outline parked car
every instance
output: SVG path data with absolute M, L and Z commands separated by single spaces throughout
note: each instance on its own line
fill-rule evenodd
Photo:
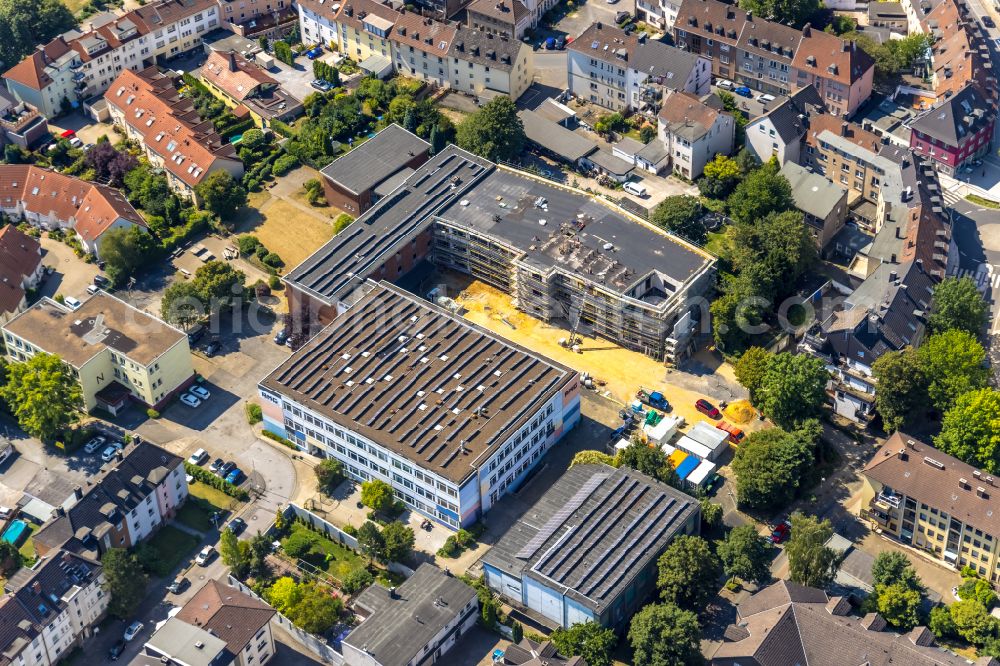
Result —
M 209 391 L 202 386 L 197 384 L 190 387 L 189 392 L 198 398 L 202 400 L 206 400 L 210 398 L 211 394 Z
M 778 544 L 782 543 L 788 539 L 790 535 L 790 526 L 787 520 L 776 526 L 772 532 L 770 539 L 772 543 Z
M 322 79 L 316 79 L 309 84 L 315 89 L 322 92 L 327 92 L 333 88 L 333 85 L 327 81 Z
M 101 436 L 96 436 L 89 441 L 84 447 L 84 451 L 88 454 L 92 454 L 102 447 L 107 441 L 105 437 Z
M 108 661 L 117 661 L 120 657 L 124 651 L 126 647 L 126 642 L 123 640 L 119 640 L 116 644 L 111 647 L 108 653 Z
M 213 357 L 221 348 L 221 343 L 217 339 L 212 341 L 205 347 L 205 355 L 209 357 Z
M 139 621 L 134 621 L 129 625 L 125 631 L 123 638 L 125 642 L 131 641 L 141 632 L 144 627 L 143 623 Z
M 768 94 L 762 94 L 757 97 L 757 101 L 764 103 L 767 103 L 775 101 L 775 96 Z
M 753 94 L 750 88 L 744 86 L 740 86 L 733 89 L 733 92 L 738 95 L 748 98 L 752 98 Z
M 119 450 L 119 447 L 113 445 L 106 447 L 102 453 L 101 458 L 103 462 L 109 462 L 115 457 Z
M 64 299 L 64 304 L 71 309 L 75 311 L 81 307 L 82 303 L 77 299 L 71 296 L 65 296 Z
M 227 461 L 219 468 L 218 475 L 224 478 L 233 470 L 237 467 L 236 463 L 231 461 Z
M 190 582 L 186 577 L 182 577 L 174 581 L 165 588 L 171 593 L 174 594 L 178 594 L 185 590 L 186 588 L 190 586 Z
M 615 15 L 615 24 L 621 25 L 626 22 L 631 20 L 632 18 L 631 14 L 626 11 L 618 11 Z
M 983 16 L 982 21 L 984 27 L 989 28 L 995 28 L 996 25 L 992 18 L 988 16 Z
M 287 329 L 283 329 L 277 333 L 274 338 L 274 342 L 279 345 L 284 345 L 288 339 L 289 335 Z
M 204 334 L 206 329 L 202 324 L 197 324 L 189 330 L 187 335 L 188 335 L 189 344 L 194 344 L 198 342 Z
M 70 145 L 75 148 L 80 148 L 84 146 L 83 141 L 76 136 L 71 136 L 69 140 Z
M 206 566 L 215 554 L 215 550 L 213 546 L 207 545 L 198 554 L 195 561 L 198 566 Z
M 221 458 L 216 458 L 212 463 L 208 469 L 213 473 L 218 474 L 221 469 L 225 463 Z
M 549 36 L 545 41 L 545 50 L 555 50 L 556 46 L 556 41 L 555 37 Z
M 722 89 L 729 90 L 733 89 L 735 84 L 731 81 L 727 79 L 719 79 L 716 83 L 717 87 Z
M 209 457 L 208 453 L 204 449 L 200 448 L 189 457 L 188 462 L 194 465 L 202 465 Z
M 94 284 L 98 285 L 99 287 L 106 288 L 111 286 L 111 283 L 109 279 L 102 275 L 99 274 L 94 276 L 93 280 Z
M 200 400 L 195 396 L 189 393 L 185 393 L 180 396 L 180 401 L 184 404 L 192 408 L 196 408 L 201 404 L 201 400 Z
M 247 523 L 241 518 L 238 517 L 231 520 L 228 525 L 228 529 L 234 533 L 232 534 L 238 535 L 246 529 Z
M 556 42 L 555 46 L 556 50 L 562 50 L 565 48 L 566 42 L 565 38 L 562 36 L 556 38 Z
M 319 57 L 324 53 L 322 47 L 317 45 L 317 46 L 313 48 L 306 52 L 307 59 L 313 60 Z
M 229 483 L 234 485 L 238 485 L 243 479 L 243 475 L 242 471 L 237 468 L 233 468 L 225 477 L 225 480 Z
M 100 288 L 97 284 L 92 284 L 87 286 L 86 291 L 89 295 L 95 295 L 99 290 L 100 292 Z
M 705 399 L 700 399 L 696 401 L 695 406 L 698 411 L 713 419 L 717 419 L 721 418 L 721 414 L 717 408 Z

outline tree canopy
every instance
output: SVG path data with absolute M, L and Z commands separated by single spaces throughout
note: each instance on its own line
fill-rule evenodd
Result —
M 877 609 L 890 625 L 901 631 L 909 631 L 920 623 L 919 613 L 921 601 L 921 595 L 919 591 L 913 589 L 902 583 L 879 586 L 875 591 Z
M 581 464 L 604 464 L 617 467 L 615 457 L 609 454 L 595 450 L 584 450 L 576 453 L 573 458 L 570 466 Z
M 922 589 L 922 584 L 914 569 L 910 560 L 904 553 L 897 551 L 881 551 L 875 558 L 871 570 L 871 574 L 874 586 L 890 585 L 900 583 L 904 584 L 915 589 Z
M 752 11 L 757 17 L 783 22 L 800 29 L 805 23 L 809 22 L 812 18 L 822 7 L 820 0 L 740 0 L 739 5 L 742 9 Z
M 346 478 L 343 465 L 339 460 L 332 458 L 325 458 L 318 463 L 314 468 L 320 490 L 325 493 L 329 493 Z
M 973 280 L 967 277 L 960 278 L 948 277 L 935 285 L 930 316 L 928 320 L 928 328 L 933 332 L 939 333 L 952 329 L 962 330 L 974 335 L 979 335 L 985 328 L 989 313 L 989 307 Z
M 739 163 L 734 158 L 718 153 L 714 159 L 706 164 L 703 170 L 703 177 L 699 184 L 699 191 L 706 196 L 718 199 L 726 198 L 737 185 L 742 173 Z
M 935 438 L 935 446 L 946 453 L 991 473 L 1000 472 L 1000 392 L 990 388 L 984 388 L 966 393 L 957 398 L 954 406 L 945 413 L 940 434 Z
M 239 207 L 247 205 L 247 193 L 241 184 L 227 171 L 220 169 L 209 174 L 202 182 L 195 186 L 195 191 L 205 208 L 224 220 L 230 219 Z
M 814 463 L 815 457 L 814 452 L 818 431 L 818 424 L 810 424 L 799 431 L 787 432 L 779 428 L 772 428 L 751 433 L 737 449 L 732 464 L 733 471 L 736 476 L 737 499 L 741 505 L 758 509 L 768 509 L 786 505 L 794 498 L 806 473 Z
M 652 447 L 639 439 L 633 439 L 628 446 L 617 455 L 615 460 L 620 465 L 624 465 L 675 487 L 679 484 L 675 471 L 668 461 L 666 453 L 660 447 Z
M 744 581 L 758 584 L 767 581 L 770 576 L 770 549 L 766 539 L 757 533 L 756 527 L 751 523 L 734 527 L 718 545 L 717 552 L 723 564 L 726 574 L 731 578 L 738 578 Z
M 11 68 L 35 49 L 36 45 L 45 44 L 58 35 L 75 27 L 76 22 L 72 14 L 60 0 L 0 0 L 0 62 L 4 70 Z
M 736 187 L 727 202 L 730 215 L 736 221 L 751 226 L 771 214 L 791 210 L 794 206 L 790 184 L 782 174 L 776 160 L 772 161 L 749 173 Z
M 703 611 L 718 589 L 720 576 L 722 572 L 722 564 L 705 539 L 697 536 L 680 535 L 674 539 L 658 560 L 658 574 L 657 585 L 662 599 L 670 604 L 699 613 Z
M 20 426 L 27 433 L 44 441 L 52 441 L 56 435 L 74 422 L 83 403 L 82 393 L 79 382 L 73 377 L 69 369 L 58 356 L 39 352 L 24 362 L 6 365 L 6 383 L 0 386 L 0 396 L 10 407 Z
M 376 511 L 384 511 L 391 507 L 395 501 L 392 487 L 387 483 L 378 479 L 373 479 L 362 483 L 361 492 L 361 500 L 364 505 Z
M 700 220 L 703 211 L 701 203 L 697 197 L 686 195 L 677 195 L 668 197 L 655 207 L 650 216 L 650 222 L 677 234 L 696 243 L 703 244 L 707 239 L 707 233 Z
M 782 352 L 772 356 L 768 362 L 758 389 L 759 405 L 766 415 L 782 428 L 791 429 L 806 420 L 820 415 L 822 408 L 826 401 L 825 387 L 829 379 L 829 373 L 821 359 L 810 355 Z
M 154 241 L 148 232 L 138 226 L 112 228 L 104 233 L 100 242 L 100 257 L 106 264 L 106 272 L 113 283 L 119 285 L 123 283 L 125 279 L 137 273 L 150 258 L 153 249 Z
M 733 249 L 731 259 L 735 270 L 740 273 L 749 273 L 756 287 L 755 293 L 771 301 L 782 298 L 791 293 L 800 277 L 817 262 L 818 255 L 815 243 L 807 229 L 801 213 L 794 210 L 776 208 L 764 215 L 737 224 L 733 229 Z M 741 182 L 740 187 L 756 175 L 767 170 L 766 164 Z M 739 186 L 733 197 L 740 196 Z
M 161 302 L 161 316 L 164 321 L 176 325 L 186 331 L 207 314 L 207 309 L 202 299 L 201 294 L 193 282 L 189 281 L 181 281 L 170 285 L 164 292 Z
M 560 654 L 565 657 L 576 656 L 582 657 L 589 666 L 612 666 L 611 654 L 617 642 L 617 636 L 612 629 L 603 627 L 596 622 L 577 623 L 566 629 L 560 628 L 551 633 L 550 638 Z
M 833 580 L 838 559 L 838 553 L 825 545 L 833 533 L 829 520 L 820 520 L 813 516 L 807 516 L 796 511 L 791 517 L 791 534 L 785 549 L 788 559 L 790 580 L 805 586 L 823 588 Z
M 929 406 L 926 391 L 927 379 L 916 351 L 909 346 L 899 351 L 885 353 L 872 364 L 872 372 L 878 383 L 878 389 L 875 395 L 875 407 L 883 421 L 883 425 L 887 433 L 902 429 L 908 424 L 919 421 Z
M 518 158 L 524 147 L 526 140 L 522 121 L 517 115 L 517 107 L 509 97 L 501 95 L 489 101 L 480 109 L 466 118 L 457 128 L 457 143 L 461 148 L 492 161 L 510 161 Z
M 105 552 L 101 560 L 105 580 L 103 586 L 103 590 L 110 595 L 109 612 L 120 619 L 129 619 L 138 607 L 145 595 L 147 578 L 137 558 L 126 550 L 122 548 L 111 548 Z
M 935 408 L 943 412 L 948 411 L 962 394 L 986 386 L 988 372 L 984 362 L 986 357 L 985 350 L 973 335 L 965 331 L 952 329 L 929 337 L 917 350 L 918 359 L 928 380 L 927 393 L 931 403 Z
M 398 520 L 388 523 L 382 530 L 382 537 L 385 544 L 384 556 L 387 561 L 404 562 L 412 553 L 415 542 L 415 534 L 412 528 Z
M 683 610 L 672 604 L 648 604 L 633 616 L 628 633 L 628 639 L 634 651 L 633 658 L 633 666 L 697 666 L 705 662 L 700 650 L 701 631 L 696 614 L 690 611 Z
M 751 403 L 757 404 L 761 396 L 761 390 L 772 354 L 761 347 L 754 346 L 746 350 L 734 364 L 734 373 L 737 380 L 749 393 Z

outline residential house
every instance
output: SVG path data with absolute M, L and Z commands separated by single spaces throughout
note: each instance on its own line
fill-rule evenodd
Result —
M 303 113 L 303 107 L 300 101 L 280 87 L 279 83 L 262 68 L 234 51 L 226 53 L 212 50 L 200 70 L 199 79 L 213 95 L 224 101 L 229 108 L 235 109 L 241 107 L 248 111 L 256 126 L 267 129 L 274 120 L 288 122 Z
M 733 116 L 722 110 L 721 100 L 713 94 L 700 98 L 685 92 L 671 92 L 666 97 L 658 115 L 658 138 L 669 151 L 673 171 L 690 180 L 694 180 L 701 176 L 705 165 L 719 154 L 728 155 L 733 151 L 735 132 L 735 122 Z
M 291 0 L 257 0 L 247 3 L 243 0 L 217 0 L 219 5 L 219 16 L 223 28 L 233 33 L 249 39 L 256 39 L 263 36 L 275 39 L 291 33 L 299 19 L 299 15 L 296 9 L 296 3 Z
M 4 584 L 5 595 L 0 601 L 0 626 L 5 627 L 0 639 L 1 662 L 13 666 L 55 666 L 61 663 L 71 651 L 95 635 L 94 625 L 104 618 L 110 598 L 102 588 L 104 580 L 100 562 L 96 559 L 64 550 L 57 549 L 38 559 L 34 565 L 17 570 Z
M 51 139 L 46 119 L 36 108 L 27 103 L 15 99 L 4 88 L 0 86 L 0 146 L 11 144 L 27 149 L 33 150 Z
M 43 557 L 55 549 L 61 548 L 98 560 L 109 548 L 130 548 L 144 541 L 174 516 L 188 496 L 188 486 L 182 458 L 143 440 L 137 444 L 129 444 L 94 477 L 86 492 L 78 487 L 75 492 L 76 502 L 69 509 L 57 508 L 56 514 L 33 535 L 33 543 L 38 556 Z
M 799 163 L 802 144 L 813 116 L 822 116 L 830 118 L 814 87 L 810 85 L 797 90 L 777 105 L 756 118 L 751 119 L 745 128 L 745 146 L 763 163 L 775 157 L 780 165 L 789 162 Z
M 276 611 L 265 603 L 239 590 L 216 580 L 210 580 L 188 600 L 173 619 L 205 631 L 224 642 L 228 651 L 233 657 L 232 666 L 260 666 L 268 662 L 275 654 L 275 644 L 270 625 Z
M 9 362 L 23 362 L 39 352 L 57 355 L 70 367 L 81 385 L 84 410 L 99 407 L 115 415 L 131 401 L 153 409 L 161 407 L 193 381 L 194 376 L 187 334 L 105 292 L 98 291 L 75 310 L 46 297 L 2 326 Z
M 631 96 L 628 81 L 629 54 L 639 42 L 635 35 L 626 35 L 624 31 L 616 26 L 597 22 L 588 27 L 577 39 L 567 46 L 567 71 L 568 93 L 613 111 L 624 111 L 628 109 Z
M 346 0 L 335 13 L 333 21 L 338 31 L 336 43 L 339 47 L 340 52 L 359 63 L 371 58 L 384 61 L 391 67 L 392 59 L 390 36 L 396 22 L 401 16 L 400 12 L 388 5 L 374 0 Z M 330 9 L 336 9 L 337 2 Z
M 587 666 L 587 663 L 583 657 L 576 656 L 570 657 L 562 657 L 551 641 L 538 642 L 528 638 L 522 638 L 521 642 L 508 644 L 498 664 L 505 666 Z
M 832 182 L 822 175 L 816 174 L 793 162 L 786 162 L 781 169 L 781 173 L 789 181 L 795 206 L 802 213 L 808 230 L 816 242 L 821 254 L 832 239 L 845 225 L 849 211 L 847 202 L 848 190 Z
M 13 224 L 6 224 L 0 228 L 0 325 L 7 323 L 12 317 L 21 312 L 27 307 L 27 291 L 36 288 L 41 281 L 43 274 L 40 242 L 19 230 Z
M 130 662 L 129 666 L 226 666 L 234 663 L 234 656 L 228 648 L 227 643 L 207 630 L 182 621 L 175 617 L 168 617 L 162 625 L 158 625 L 155 632 L 143 645 L 142 652 Z
M 919 626 L 904 635 L 889 631 L 886 619 L 874 611 L 862 617 L 851 616 L 851 605 L 847 598 L 838 596 L 830 597 L 822 590 L 782 580 L 764 588 L 737 606 L 737 621 L 725 630 L 724 641 L 709 661 L 712 666 L 737 666 L 741 664 L 754 664 L 758 666 L 782 666 L 808 663 L 812 666 L 841 666 L 845 664 L 906 664 L 910 666 L 960 666 L 969 663 L 966 659 L 935 646 L 934 635 L 924 626 Z M 986 657 L 975 662 L 977 666 L 997 666 L 994 658 Z
M 640 33 L 629 54 L 627 71 L 628 107 L 633 110 L 647 113 L 654 118 L 662 103 L 664 95 L 672 91 L 686 92 L 699 97 L 711 93 L 711 63 L 707 58 L 690 53 L 656 40 L 648 40 L 644 33 Z
M 487 585 L 515 607 L 523 607 L 545 619 L 552 626 L 565 628 L 590 621 L 616 629 L 624 627 L 655 589 L 657 559 L 677 535 L 698 533 L 700 526 L 700 507 L 697 501 L 682 492 L 627 467 L 615 468 L 604 465 L 574 465 L 558 478 L 517 522 L 510 525 L 482 560 Z M 625 534 L 611 528 L 626 525 Z
M 770 94 L 787 94 L 792 90 L 812 84 L 831 113 L 844 116 L 852 114 L 871 94 L 875 62 L 852 42 L 813 28 L 808 24 L 800 31 L 781 24 L 755 17 L 752 13 L 715 0 L 683 0 L 673 30 L 675 44 L 680 48 L 703 55 L 712 61 L 713 74 Z
M 875 2 L 868 5 L 868 26 L 886 28 L 905 36 L 908 32 L 908 21 L 906 12 L 903 7 L 902 3 L 896 2 Z
M 467 26 L 471 29 L 519 40 L 523 38 L 525 33 L 533 24 L 532 15 L 522 0 L 474 0 L 466 6 Z
M 399 17 L 390 38 L 394 53 L 393 65 L 396 72 L 438 87 L 448 87 L 450 78 L 448 53 L 458 30 L 453 26 L 424 17 L 416 13 L 403 11 Z
M 990 153 L 997 109 L 985 99 L 974 84 L 970 83 L 961 90 L 914 119 L 910 125 L 911 133 L 910 146 L 916 153 L 928 158 L 939 171 L 953 176 L 973 161 Z
M 478 97 L 485 101 L 499 94 L 506 95 L 516 101 L 533 82 L 533 52 L 531 47 L 522 41 L 460 26 L 457 30 L 448 52 L 451 61 L 450 88 Z
M 303 42 L 309 44 L 316 44 L 339 49 L 341 44 L 340 29 L 336 19 L 338 13 L 341 8 L 339 3 L 332 3 L 316 0 L 298 0 L 293 4 L 298 13 L 299 27 Z
M 381 198 L 387 195 L 417 168 L 428 160 L 430 145 L 394 122 L 378 132 L 374 137 L 335 160 L 321 170 L 322 181 L 327 202 L 353 216 L 357 216 L 369 209 Z
M 44 230 L 67 229 L 74 231 L 86 251 L 99 256 L 101 243 L 107 232 L 113 229 L 137 227 L 144 230 L 148 227 L 145 222 L 120 191 L 113 188 L 31 165 L 0 165 L 0 210 L 10 219 L 23 220 Z
M 197 199 L 195 188 L 213 171 L 224 170 L 239 180 L 243 174 L 243 162 L 238 158 L 235 147 L 217 133 L 212 122 L 199 117 L 190 99 L 180 95 L 170 78 L 154 67 L 140 72 L 124 71 L 104 96 L 114 123 L 124 130 L 125 136 L 139 143 L 153 166 L 163 169 L 171 188 L 183 196 Z
M 373 584 L 356 597 L 352 605 L 361 622 L 342 640 L 344 663 L 348 666 L 407 666 L 418 663 L 426 665 L 450 662 L 445 656 L 460 638 L 475 626 L 478 616 L 479 605 L 476 590 L 451 574 L 442 571 L 430 563 L 424 563 L 398 587 L 387 588 L 378 583 Z
M 219 7 L 215 0 L 158 0 L 118 16 L 106 14 L 96 16 L 75 36 L 61 36 L 42 46 L 3 75 L 9 90 L 17 99 L 33 106 L 48 118 L 101 95 L 121 73 L 127 70 L 140 71 L 171 57 L 201 47 L 201 36 L 220 26 Z
M 967 566 L 994 585 L 1000 582 L 1000 520 L 995 508 L 994 492 L 1000 492 L 993 476 L 910 436 L 897 431 L 884 442 L 862 471 L 863 481 L 861 518 L 867 520 L 872 527 L 908 546 L 919 549 L 941 564 L 957 570 Z
M 681 0 L 640 0 L 636 0 L 635 11 L 636 19 L 652 25 L 663 31 L 670 33 L 674 27 L 681 5 Z

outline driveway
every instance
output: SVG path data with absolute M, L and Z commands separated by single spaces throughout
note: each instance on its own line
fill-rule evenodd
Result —
M 100 272 L 96 264 L 89 264 L 75 254 L 72 248 L 62 242 L 48 238 L 47 234 L 43 233 L 40 239 L 43 251 L 42 261 L 44 265 L 51 266 L 55 269 L 54 273 L 48 276 L 39 289 L 39 295 L 53 297 L 57 294 L 76 297 L 81 300 L 85 300 L 87 296 L 86 289 L 93 281 L 94 276 Z
M 626 11 L 634 15 L 635 11 L 635 0 L 623 0 L 614 4 L 610 4 L 604 0 L 583 0 L 576 3 L 576 7 L 557 22 L 555 29 L 547 34 L 570 36 L 575 39 L 594 23 L 601 22 L 607 25 L 615 25 L 615 14 L 621 11 Z

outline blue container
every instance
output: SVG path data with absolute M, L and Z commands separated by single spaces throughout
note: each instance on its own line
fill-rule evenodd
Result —
M 676 471 L 679 478 L 683 480 L 693 472 L 698 467 L 701 462 L 701 460 L 694 456 L 689 456 L 681 462 Z

